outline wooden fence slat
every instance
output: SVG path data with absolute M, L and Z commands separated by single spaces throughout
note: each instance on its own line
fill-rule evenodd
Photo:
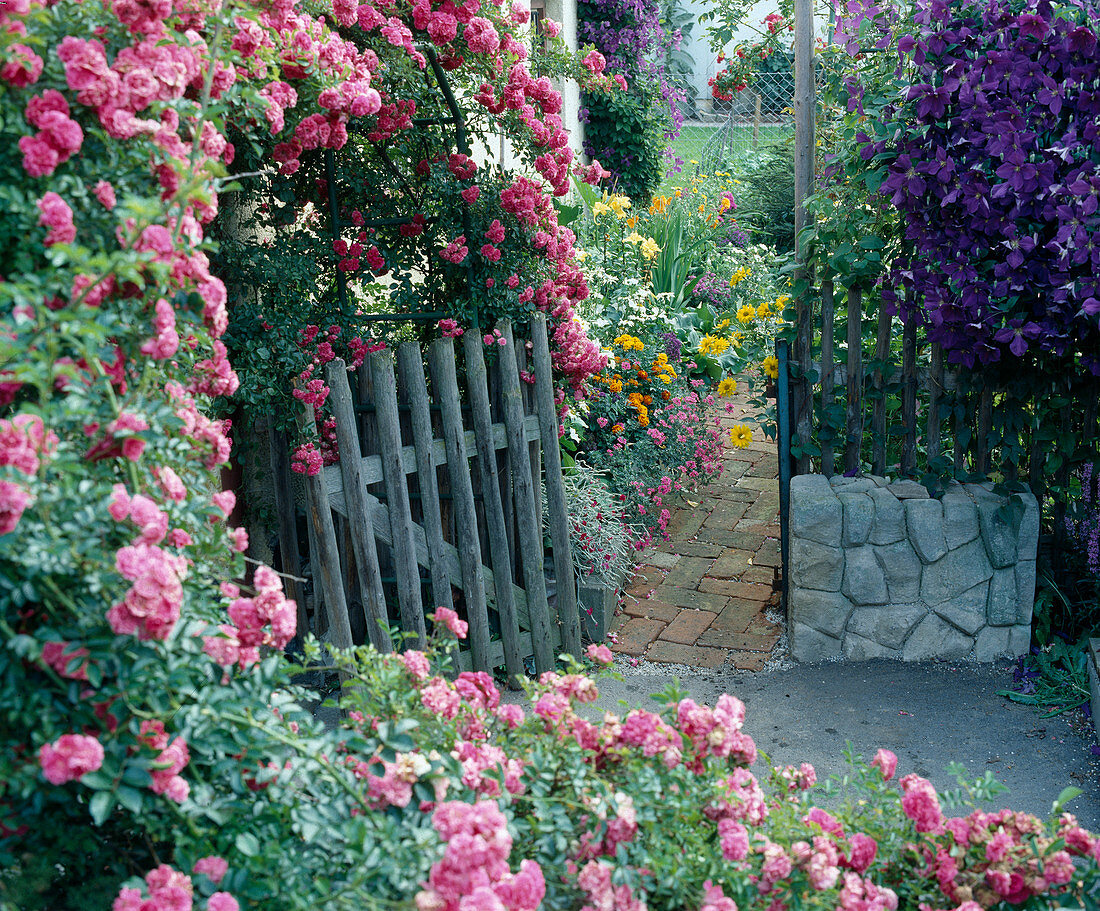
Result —
M 434 341 L 429 349 L 429 363 L 433 386 L 441 409 L 448 468 L 456 519 L 456 534 L 469 627 L 473 667 L 477 670 L 491 671 L 488 615 L 481 563 L 481 546 L 466 447 L 466 436 L 462 422 L 453 340 L 448 337 Z M 502 585 L 508 580 L 497 580 Z
M 967 394 L 956 398 L 955 407 L 952 414 L 952 429 L 954 438 L 953 455 L 953 469 L 957 476 L 965 470 L 965 457 L 966 445 L 962 442 L 961 432 L 967 425 L 966 420 L 961 420 L 960 415 L 970 415 L 973 395 Z
M 362 471 L 365 482 L 370 485 L 383 481 L 381 456 L 375 454 L 363 457 L 363 466 Z M 341 502 L 342 494 L 342 483 L 341 474 L 337 466 L 329 466 L 323 470 L 331 499 L 336 503 Z M 448 460 L 445 441 L 441 439 L 434 439 L 431 446 L 432 458 L 437 466 L 446 465 Z M 540 430 L 537 416 L 532 415 L 524 418 L 524 431 L 527 441 L 540 439 Z M 416 451 L 414 446 L 406 446 L 401 449 L 402 464 L 408 474 L 416 471 Z M 507 449 L 507 437 L 504 423 L 494 423 L 493 428 L 493 444 L 495 449 L 502 450 Z M 467 452 L 476 446 L 474 431 L 464 431 L 464 440 Z
M 988 475 L 990 468 L 990 458 L 991 454 L 990 437 L 992 426 L 993 392 L 992 387 L 984 383 L 978 398 L 977 415 L 977 427 L 974 438 L 974 459 L 976 472 L 982 475 Z
M 363 601 L 368 638 L 378 651 L 387 652 L 394 650 L 389 631 L 389 621 L 372 520 L 367 507 L 367 488 L 362 476 L 362 462 L 358 428 L 345 361 L 338 358 L 326 365 L 326 379 L 330 390 L 329 401 L 336 423 L 337 442 L 341 455 L 340 468 L 343 477 L 348 519 L 351 529 L 351 541 L 356 573 Z
M 350 648 L 353 643 L 345 594 L 341 580 L 340 560 L 332 514 L 328 499 L 328 492 L 322 474 L 304 475 L 308 513 L 314 530 L 314 550 L 311 554 L 315 584 L 319 581 L 323 593 L 328 623 L 328 641 L 337 648 Z M 299 420 L 301 429 L 311 438 L 316 436 L 316 424 L 312 407 L 304 404 Z
M 505 421 L 509 443 L 509 455 L 513 469 L 513 489 L 515 498 L 519 543 L 522 556 L 524 584 L 527 595 L 536 669 L 540 674 L 553 669 L 555 664 L 553 631 L 551 625 L 544 579 L 542 530 L 535 524 L 534 493 L 531 481 L 531 468 L 523 425 L 522 395 L 510 321 L 504 320 L 498 325 L 507 343 L 499 349 Z
M 942 449 L 940 406 L 943 389 L 944 371 L 942 347 L 937 343 L 931 346 L 931 362 L 929 392 L 929 409 L 927 431 L 927 452 L 929 461 L 939 459 Z
M 849 288 L 847 292 L 847 364 L 846 387 L 846 427 L 845 472 L 850 473 L 860 470 L 863 430 L 863 377 L 862 354 L 862 311 L 861 292 L 859 288 Z
M 880 476 L 885 475 L 886 461 L 886 404 L 884 382 L 892 325 L 892 318 L 880 301 L 878 316 L 875 355 L 876 365 L 873 374 L 873 384 L 878 394 L 873 403 L 871 428 L 872 436 L 872 474 Z
M 813 366 L 812 353 L 812 306 L 810 298 L 805 296 L 797 302 L 795 358 L 798 365 L 799 377 L 793 385 L 792 409 L 795 434 L 798 440 L 801 454 L 796 459 L 796 473 L 800 475 L 809 473 L 811 469 L 811 459 L 808 452 L 811 440 L 813 409 L 813 396 L 809 376 Z
M 295 601 L 297 614 L 297 631 L 302 638 L 309 633 L 308 614 L 306 610 L 305 592 L 300 581 L 302 574 L 299 553 L 295 501 L 291 474 L 288 442 L 285 432 L 277 431 L 272 424 L 269 432 L 273 492 L 277 517 L 280 552 L 284 589 L 288 597 Z
M 374 382 L 376 429 L 382 462 L 387 502 L 390 510 L 392 545 L 402 631 L 412 635 L 412 641 L 419 649 L 427 641 L 419 573 L 412 533 L 413 525 L 405 469 L 401 458 L 402 446 L 393 357 L 389 351 L 376 351 L 369 355 Z
M 834 401 L 834 288 L 832 280 L 824 280 L 821 286 L 821 412 L 823 420 L 827 422 L 829 413 Z M 835 457 L 832 439 L 821 439 L 821 471 L 827 477 L 831 477 L 835 474 L 834 461 Z
M 543 474 L 542 443 L 541 436 L 529 441 L 529 458 L 531 463 L 532 483 L 535 491 L 541 491 Z M 534 374 L 533 355 L 533 342 L 529 341 L 516 346 L 517 364 L 521 372 L 526 372 L 530 375 Z M 521 386 L 524 415 L 537 417 L 536 393 L 534 385 L 523 381 Z M 543 496 L 536 496 L 536 523 L 539 528 L 544 528 L 543 503 Z
M 496 579 L 507 579 L 511 577 L 512 563 L 499 480 L 496 452 L 492 445 L 492 423 L 486 370 L 482 339 L 477 332 L 469 331 L 463 337 L 468 395 L 472 413 L 477 451 L 477 458 L 485 509 L 491 561 Z M 518 680 L 525 676 L 523 660 L 519 645 L 519 623 L 510 586 L 504 585 L 499 589 L 496 605 L 500 620 L 505 663 L 510 680 Z
M 916 437 L 917 423 L 916 414 L 917 392 L 916 365 L 916 334 L 917 328 L 915 319 L 906 319 L 903 326 L 902 395 L 902 419 L 905 430 L 900 466 L 901 474 L 907 477 L 915 476 L 916 464 Z
M 420 492 L 433 605 L 453 609 L 451 576 L 444 555 L 443 525 L 438 483 L 437 466 L 434 453 L 430 406 L 421 350 L 417 343 L 410 341 L 401 344 L 397 350 L 397 363 L 402 386 L 409 400 L 414 453 Z
M 580 655 L 580 618 L 578 606 L 559 443 L 557 410 L 555 406 L 551 362 L 548 344 L 548 333 L 545 314 L 537 313 L 531 317 L 534 369 L 536 380 L 536 408 L 542 430 L 548 514 L 556 576 L 558 612 L 562 622 L 564 650 L 575 655 Z

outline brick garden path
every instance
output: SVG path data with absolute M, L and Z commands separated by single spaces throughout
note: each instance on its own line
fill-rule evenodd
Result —
M 674 510 L 668 529 L 671 539 L 640 553 L 612 626 L 618 640 L 611 647 L 618 653 L 658 662 L 713 669 L 730 666 L 745 670 L 760 670 L 779 639 L 781 628 L 766 619 L 765 610 L 779 608 L 778 571 L 780 564 L 778 511 L 777 451 L 773 441 L 756 440 L 745 449 L 727 447 L 723 473 L 716 481 L 686 496 Z M 748 413 L 747 397 L 740 393 L 716 406 L 724 435 Z M 726 414 L 724 402 L 733 402 L 732 414 Z

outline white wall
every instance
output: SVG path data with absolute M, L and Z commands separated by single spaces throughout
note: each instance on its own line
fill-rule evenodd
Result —
M 696 87 L 698 104 L 702 112 L 710 111 L 713 99 L 708 81 L 725 65 L 719 65 L 715 54 L 710 48 L 705 24 L 698 23 L 698 16 L 713 6 L 712 0 L 682 0 L 684 6 L 693 16 L 695 23 L 690 39 L 684 41 L 682 47 L 695 58 L 695 67 L 691 82 Z M 775 0 L 762 0 L 753 7 L 744 21 L 749 25 L 758 27 L 766 16 L 779 10 Z M 828 24 L 828 11 L 824 4 L 815 3 L 815 33 L 824 37 Z M 759 37 L 759 33 L 749 26 L 743 26 L 736 35 L 734 41 L 727 45 L 726 52 L 730 53 L 735 45 Z

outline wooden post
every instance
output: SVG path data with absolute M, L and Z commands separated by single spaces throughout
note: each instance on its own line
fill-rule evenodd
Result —
M 402 385 L 409 399 L 412 436 L 415 449 L 424 528 L 429 558 L 429 569 L 433 606 L 441 606 L 453 609 L 451 581 L 444 556 L 443 529 L 438 484 L 437 465 L 434 457 L 430 407 L 421 351 L 417 343 L 409 341 L 399 345 L 397 352 L 397 362 Z
M 917 389 L 916 366 L 916 324 L 915 317 L 905 320 L 903 328 L 902 401 L 902 418 L 905 430 L 904 440 L 900 463 L 900 471 L 903 476 L 911 477 L 915 474 L 916 464 L 916 397 Z
M 340 467 L 358 581 L 362 596 L 369 640 L 379 651 L 388 652 L 394 650 L 389 631 L 389 620 L 375 540 L 375 532 L 367 502 L 367 488 L 362 473 L 362 456 L 359 443 L 358 424 L 354 411 L 345 362 L 338 358 L 326 365 L 326 379 L 330 389 L 329 402 L 336 421 L 336 436 L 341 457 Z
M 285 593 L 295 601 L 297 610 L 297 631 L 302 638 L 309 633 L 308 615 L 306 608 L 304 589 L 300 581 L 302 577 L 296 519 L 296 509 L 292 482 L 287 438 L 285 433 L 270 426 L 270 450 L 273 491 L 277 516 L 281 563 Z
M 319 581 L 323 594 L 328 622 L 329 642 L 338 649 L 349 649 L 353 643 L 345 594 L 342 584 L 339 554 L 327 487 L 323 473 L 313 475 L 305 475 L 306 499 L 310 518 L 315 534 L 315 550 L 311 555 L 315 584 Z M 316 424 L 312 407 L 304 404 L 299 420 L 300 428 L 311 437 L 316 436 Z
M 944 389 L 944 371 L 942 347 L 936 342 L 931 349 L 931 362 L 929 382 L 929 409 L 927 431 L 927 450 L 929 462 L 939 459 L 942 449 L 942 443 L 940 409 L 940 404 Z
M 796 260 L 795 283 L 803 282 L 808 278 L 806 258 L 799 236 L 807 221 L 805 199 L 813 193 L 814 179 L 815 124 L 815 92 L 813 68 L 813 31 L 812 0 L 795 0 L 794 83 L 795 154 L 794 161 L 794 217 Z M 797 472 L 802 475 L 810 470 L 810 457 L 806 452 L 810 443 L 812 416 L 812 395 L 808 376 L 812 361 L 812 313 L 809 295 L 803 291 L 796 300 L 797 326 L 795 357 L 801 373 L 793 391 L 793 418 L 801 452 L 797 460 Z
M 875 355 L 876 364 L 873 376 L 873 384 L 877 394 L 872 407 L 872 473 L 879 476 L 885 475 L 886 461 L 886 405 L 885 390 L 890 338 L 892 326 L 892 317 L 880 302 L 878 318 Z
M 546 318 L 543 313 L 535 313 L 531 320 L 534 368 L 536 379 L 536 406 L 543 443 L 548 512 L 557 584 L 557 603 L 563 629 L 563 649 L 575 655 L 580 654 L 580 619 L 576 596 L 576 587 L 558 436 L 558 420 L 554 397 Z
M 863 376 L 862 353 L 862 306 L 861 289 L 854 287 L 847 290 L 847 363 L 845 472 L 851 474 L 860 470 L 863 432 Z
M 525 676 L 523 658 L 519 644 L 519 623 L 511 586 L 512 568 L 505 518 L 499 483 L 497 459 L 493 441 L 493 432 L 482 338 L 476 331 L 467 331 L 463 337 L 468 395 L 472 413 L 477 455 L 493 571 L 496 581 L 496 606 L 500 619 L 507 672 L 511 681 L 517 681 Z
M 505 319 L 499 326 L 506 343 L 499 351 L 504 409 L 510 461 L 513 467 L 513 483 L 519 540 L 523 566 L 524 586 L 527 596 L 536 669 L 540 674 L 555 667 L 554 637 L 551 625 L 543 569 L 544 553 L 542 531 L 535 523 L 534 497 L 529 456 L 524 431 L 520 383 L 511 324 Z
M 453 341 L 449 338 L 442 338 L 432 343 L 429 349 L 429 364 L 433 386 L 441 411 L 447 460 L 447 469 L 455 512 L 456 534 L 469 626 L 472 663 L 474 670 L 491 671 L 488 616 L 484 583 L 481 571 L 481 549 L 460 405 Z M 508 584 L 510 579 L 496 580 L 497 587 Z
M 989 476 L 991 465 L 991 455 L 990 438 L 992 426 L 993 392 L 992 387 L 987 383 L 983 382 L 978 402 L 977 427 L 974 438 L 975 471 L 984 476 Z
M 833 429 L 828 416 L 834 404 L 834 289 L 832 280 L 824 280 L 821 287 L 821 405 L 822 417 L 819 434 L 821 449 L 821 471 L 827 477 L 831 477 L 835 474 L 834 462 Z
M 370 356 L 375 395 L 376 423 L 387 503 L 390 514 L 395 572 L 402 629 L 411 636 L 412 643 L 419 649 L 427 641 L 419 573 L 412 530 L 413 525 L 405 470 L 401 454 L 402 445 L 393 357 L 389 351 L 375 351 Z

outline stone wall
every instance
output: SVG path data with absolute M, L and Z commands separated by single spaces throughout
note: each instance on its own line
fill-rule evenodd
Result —
M 1030 492 L 1007 499 L 992 492 L 992 484 L 951 484 L 941 499 L 931 498 L 926 488 L 915 482 L 869 477 L 850 478 L 803 475 L 791 480 L 788 610 L 792 656 L 806 662 L 842 657 L 852 660 L 885 657 L 918 660 L 930 658 L 992 660 L 998 656 L 1024 654 L 1028 651 L 1035 586 L 1035 564 L 1039 527 L 1038 505 Z

